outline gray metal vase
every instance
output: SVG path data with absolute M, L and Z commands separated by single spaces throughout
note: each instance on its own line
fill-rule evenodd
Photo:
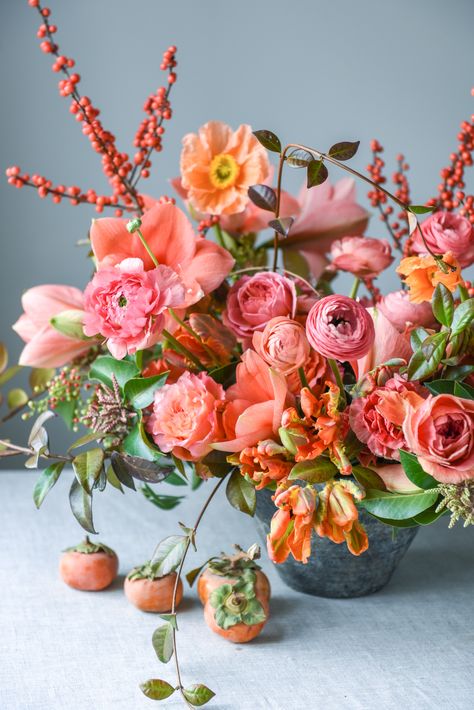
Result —
M 335 598 L 349 598 L 367 595 L 379 591 L 388 583 L 394 571 L 405 554 L 417 533 L 419 527 L 403 528 L 393 528 L 378 521 L 363 510 L 359 510 L 359 518 L 367 532 L 369 539 L 369 549 L 360 556 L 351 555 L 345 544 L 336 544 L 326 538 L 313 537 L 313 553 L 306 565 L 296 561 L 290 556 L 286 562 L 275 567 L 283 581 L 291 588 L 304 593 L 317 596 Z M 257 492 L 256 523 L 261 536 L 264 541 L 269 531 L 271 518 L 275 512 L 275 505 L 271 499 L 272 491 L 264 489 Z

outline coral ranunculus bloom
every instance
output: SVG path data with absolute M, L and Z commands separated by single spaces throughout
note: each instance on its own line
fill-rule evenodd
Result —
M 182 180 L 182 187 L 186 190 L 190 203 L 198 211 L 215 215 L 231 215 L 243 211 L 248 203 L 248 187 L 264 181 L 269 173 L 269 163 L 267 153 L 253 134 L 250 126 L 242 125 L 235 131 L 221 121 L 210 121 L 200 128 L 197 134 L 187 134 L 183 139 L 183 147 L 180 164 Z
M 420 303 L 431 300 L 433 294 L 436 287 L 439 283 L 443 283 L 453 293 L 458 286 L 464 283 L 461 276 L 460 267 L 458 262 L 451 252 L 447 252 L 442 258 L 444 263 L 448 265 L 448 270 L 445 274 L 431 255 L 418 257 L 414 256 L 402 259 L 396 273 L 401 274 L 409 288 L 409 292 L 410 300 L 414 303 Z
M 191 305 L 218 287 L 230 271 L 234 262 L 229 252 L 208 239 L 196 236 L 191 224 L 182 210 L 170 203 L 162 204 L 158 203 L 145 212 L 142 218 L 141 231 L 147 243 L 160 265 L 169 266 L 176 272 L 184 283 L 186 290 L 185 306 Z M 99 266 L 113 266 L 128 258 L 138 258 L 142 260 L 146 270 L 153 269 L 155 265 L 143 246 L 137 233 L 130 234 L 127 229 L 127 220 L 119 218 L 102 218 L 93 221 L 90 233 L 92 248 Z

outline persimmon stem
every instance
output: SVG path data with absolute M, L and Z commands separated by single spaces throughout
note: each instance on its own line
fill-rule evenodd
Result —
M 186 543 L 177 573 L 173 591 L 171 611 L 172 615 L 176 616 L 176 606 L 177 592 L 187 554 L 192 541 L 194 541 L 194 537 L 207 509 L 226 477 L 222 477 L 218 482 L 206 500 L 199 514 L 193 527 L 188 535 Z M 177 686 L 187 707 L 193 708 L 183 693 L 183 687 L 177 649 L 176 630 L 175 623 L 172 628 L 172 636 L 173 650 L 178 684 Z

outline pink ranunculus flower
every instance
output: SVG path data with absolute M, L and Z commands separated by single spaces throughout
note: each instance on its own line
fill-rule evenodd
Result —
M 239 452 L 246 448 L 266 439 L 273 439 L 278 436 L 278 430 L 281 424 L 282 413 L 288 401 L 292 401 L 284 376 L 271 368 L 255 351 L 248 349 L 243 354 L 241 363 L 236 367 L 236 384 L 230 387 L 226 393 L 227 404 L 224 412 L 223 423 L 226 434 L 226 441 L 220 441 L 214 444 L 213 448 L 229 452 Z
M 393 260 L 389 243 L 385 240 L 359 236 L 348 236 L 334 242 L 331 247 L 331 267 L 337 270 L 341 270 L 351 273 L 355 276 L 362 278 L 373 278 L 377 276 L 391 264 Z
M 80 355 L 86 353 L 91 347 L 92 342 L 66 336 L 55 329 L 50 323 L 51 318 L 64 311 L 76 310 L 82 313 L 84 306 L 84 295 L 79 289 L 64 285 L 41 285 L 27 290 L 22 297 L 22 304 L 24 312 L 12 327 L 26 343 L 19 359 L 19 365 L 41 368 L 61 367 Z
M 168 308 L 183 304 L 185 288 L 180 278 L 171 268 L 161 265 L 146 272 L 142 260 L 130 258 L 124 260 L 115 266 L 103 267 L 98 270 L 85 290 L 85 305 L 84 332 L 90 336 L 99 334 L 106 338 L 108 349 L 115 358 L 119 359 L 156 343 L 164 325 L 164 314 Z
M 299 196 L 301 211 L 291 228 L 289 237 L 282 242 L 282 248 L 298 249 L 306 259 L 314 276 L 319 277 L 324 269 L 328 262 L 326 256 L 334 240 L 345 236 L 360 235 L 366 230 L 370 214 L 356 202 L 355 180 L 349 178 L 343 178 L 333 185 L 327 180 L 319 186 L 309 189 L 303 186 Z
M 377 387 L 366 396 L 360 397 L 353 400 L 349 409 L 349 419 L 351 428 L 362 443 L 366 444 L 370 451 L 377 456 L 389 459 L 400 460 L 399 450 L 407 447 L 402 427 L 408 407 L 418 408 L 424 401 L 423 397 L 419 394 L 420 389 L 419 385 L 408 382 L 395 373 L 395 376 L 387 381 L 384 386 Z
M 297 370 L 305 364 L 309 357 L 310 351 L 310 346 L 306 336 L 304 326 L 298 322 L 285 317 L 279 316 L 269 321 L 262 332 L 256 331 L 253 335 L 252 344 L 257 353 L 273 368 L 284 375 L 288 375 Z
M 421 225 L 421 230 L 428 246 L 433 252 L 443 254 L 450 251 L 462 267 L 469 267 L 474 261 L 474 229 L 468 219 L 456 213 L 439 211 L 426 218 Z M 424 255 L 428 253 L 426 247 L 418 230 L 412 235 L 411 252 Z
M 306 324 L 306 333 L 309 341 L 313 348 L 326 357 L 341 361 L 351 361 L 359 359 L 368 353 L 374 341 L 375 333 L 373 321 L 367 310 L 354 299 L 341 295 L 334 294 L 323 298 L 315 303 L 309 312 Z
M 142 223 L 141 229 L 142 233 L 159 264 L 171 267 L 181 278 L 185 286 L 184 302 L 178 307 L 191 305 L 218 287 L 230 271 L 235 262 L 229 252 L 208 239 L 196 236 L 190 222 L 182 210 L 170 203 L 162 204 L 158 203 L 147 210 L 141 219 Z M 146 270 L 153 269 L 155 265 L 143 246 L 138 235 L 127 231 L 127 220 L 119 218 L 103 218 L 92 221 L 90 235 L 93 252 L 99 266 L 105 265 L 112 266 L 121 262 L 127 258 L 138 258 L 142 260 Z
M 391 464 L 378 467 L 371 467 L 381 478 L 389 492 L 406 494 L 419 492 L 422 490 L 412 483 L 405 473 L 401 464 Z
M 417 456 L 420 464 L 426 472 L 442 483 L 457 483 L 474 478 L 474 400 L 465 399 L 448 394 L 441 394 L 437 396 L 430 395 L 421 406 L 415 409 L 409 408 L 403 424 L 403 430 L 409 450 Z
M 205 373 L 194 374 L 186 370 L 174 384 L 166 384 L 155 393 L 153 411 L 146 424 L 146 428 L 159 448 L 164 452 L 171 452 L 178 457 L 186 460 L 197 461 L 211 451 L 211 444 L 222 435 L 220 430 L 219 421 L 220 416 L 219 409 L 223 404 L 225 394 L 222 386 Z
M 273 272 L 260 272 L 252 276 L 245 275 L 236 282 L 230 290 L 227 299 L 227 308 L 223 315 L 224 322 L 245 345 L 249 345 L 254 332 L 263 330 L 268 322 L 273 318 L 279 316 L 293 318 L 296 310 L 297 297 L 294 282 L 288 278 Z
M 400 290 L 388 294 L 381 299 L 377 307 L 399 332 L 403 333 L 410 329 L 417 327 L 423 327 L 428 328 L 432 326 L 436 323 L 430 302 L 417 303 L 413 303 L 410 299 L 408 291 Z

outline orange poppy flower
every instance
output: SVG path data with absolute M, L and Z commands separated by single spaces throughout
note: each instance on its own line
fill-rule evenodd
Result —
M 252 133 L 250 125 L 242 125 L 235 131 L 221 121 L 210 121 L 200 128 L 197 134 L 187 134 L 183 139 L 183 147 L 180 164 L 182 180 L 182 187 L 186 190 L 189 201 L 197 211 L 214 215 L 232 215 L 243 211 L 248 203 L 248 187 L 264 181 L 269 173 L 269 164 L 267 152 Z
M 457 260 L 450 251 L 442 256 L 443 261 L 448 265 L 448 272 L 444 273 L 439 267 L 438 263 L 431 255 L 423 256 L 413 256 L 402 259 L 399 266 L 396 271 L 404 277 L 404 282 L 409 286 L 409 297 L 411 302 L 416 303 L 420 303 L 431 300 L 433 294 L 436 287 L 439 283 L 443 283 L 451 292 L 454 292 L 458 286 L 464 283 L 461 274 L 460 266 Z

